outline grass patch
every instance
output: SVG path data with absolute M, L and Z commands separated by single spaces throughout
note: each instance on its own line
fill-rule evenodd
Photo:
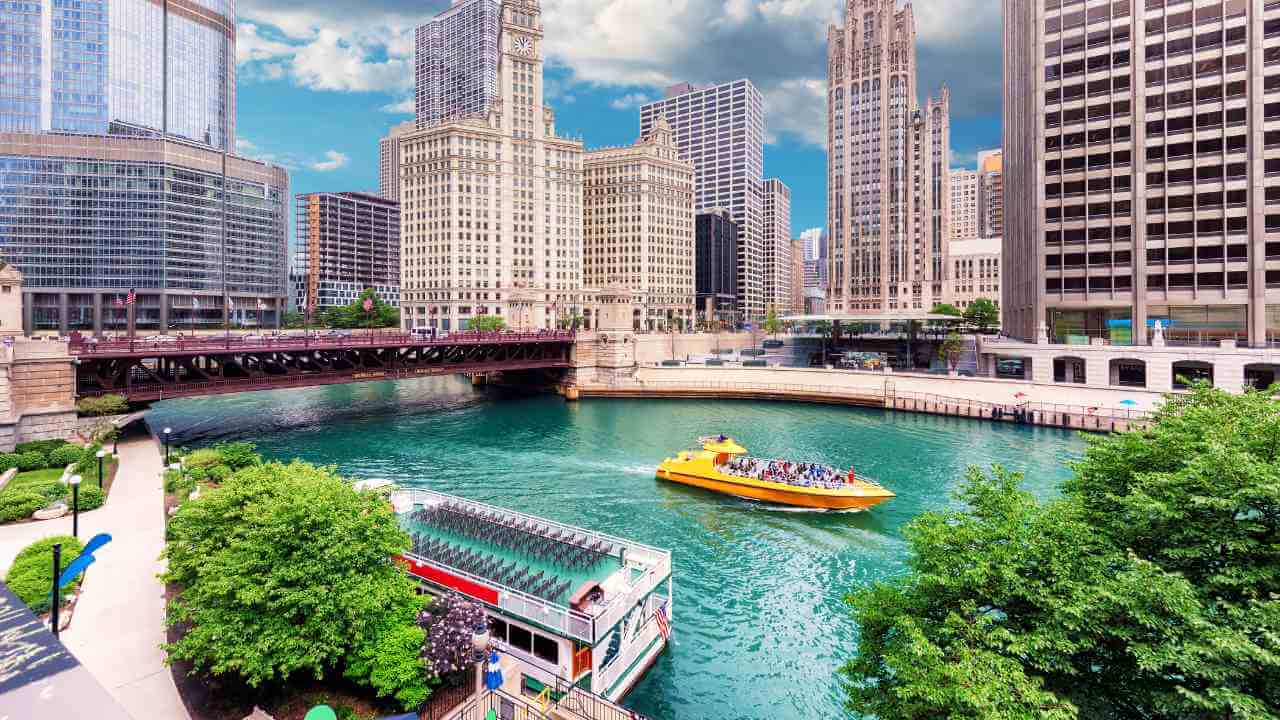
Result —
M 63 468 L 48 468 L 48 469 L 20 472 L 14 478 L 5 488 L 3 492 L 8 493 L 26 489 L 33 485 L 43 485 L 51 481 L 55 482 L 59 480 L 63 472 Z

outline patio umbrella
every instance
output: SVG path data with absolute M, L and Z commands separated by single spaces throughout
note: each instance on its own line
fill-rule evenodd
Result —
M 495 651 L 491 651 L 488 660 L 485 681 L 487 689 L 492 690 L 497 690 L 503 685 L 503 678 L 501 669 L 499 665 L 499 654 Z
M 1016 398 L 1023 398 L 1027 397 L 1027 394 L 1023 392 L 1020 391 L 1014 394 L 1015 399 Z
M 1139 404 L 1137 401 L 1130 399 L 1124 399 L 1119 402 L 1120 405 L 1127 406 L 1136 406 Z
M 307 712 L 304 720 L 336 720 L 336 714 L 333 709 L 326 705 L 318 705 Z

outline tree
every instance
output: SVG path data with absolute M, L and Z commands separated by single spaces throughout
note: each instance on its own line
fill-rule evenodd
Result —
M 283 320 L 282 324 L 285 329 L 299 329 L 307 326 L 306 318 L 301 312 L 290 310 L 283 313 Z
M 941 303 L 934 306 L 930 312 L 931 314 L 952 316 L 958 318 L 963 317 L 963 312 L 958 308 L 952 304 L 946 303 Z
M 398 309 L 383 302 L 372 288 L 368 288 L 363 291 L 358 299 L 347 305 L 328 308 L 318 314 L 318 324 L 343 329 L 378 327 L 398 327 L 400 323 L 400 313 Z M 372 300 L 373 308 L 369 313 L 364 310 L 364 300 Z
M 946 362 L 949 370 L 955 370 L 958 364 L 960 356 L 965 349 L 963 340 L 959 334 L 953 331 L 946 336 L 939 348 L 939 358 Z
M 768 307 L 765 321 L 764 319 L 763 327 L 766 333 L 776 336 L 782 330 L 782 324 L 777 313 L 776 307 L 772 304 Z
M 964 313 L 964 319 L 980 333 L 985 333 L 999 325 L 999 309 L 993 301 L 987 298 L 978 298 L 969 304 Z
M 426 640 L 422 654 L 428 668 L 435 676 L 442 678 L 454 686 L 466 680 L 466 670 L 472 666 L 474 649 L 472 643 L 473 631 L 485 627 L 487 621 L 483 607 L 467 600 L 456 594 L 451 593 L 442 596 L 428 606 L 419 616 L 419 625 L 425 634 Z
M 165 647 L 173 660 L 191 661 L 195 670 L 238 678 L 254 687 L 303 675 L 320 678 L 349 662 L 347 673 L 372 684 L 377 664 L 368 661 L 382 647 L 403 641 L 399 630 L 411 627 L 421 604 L 408 577 L 389 560 L 410 547 L 384 497 L 358 492 L 331 470 L 296 461 L 287 465 L 275 462 L 245 467 L 217 487 L 184 504 L 171 520 L 165 555 L 169 566 L 163 578 L 178 589 L 168 606 L 168 624 L 184 628 L 183 636 Z M 381 693 L 399 696 L 404 688 L 378 687 Z
M 505 330 L 507 326 L 505 321 L 502 317 L 493 315 L 479 315 L 472 319 L 470 329 L 482 332 L 496 332 Z
M 888 720 L 943 717 L 984 718 L 1146 718 L 1156 720 L 1280 717 L 1280 494 L 1280 414 L 1266 392 L 1236 396 L 1199 385 L 1186 403 L 1170 403 L 1156 413 L 1150 430 L 1093 438 L 1059 499 L 1041 503 L 1019 488 L 1020 477 L 997 467 L 988 475 L 973 469 L 958 496 L 968 509 L 922 514 L 905 531 L 912 552 L 906 575 L 853 592 L 849 600 L 862 629 L 857 656 L 842 668 L 850 710 Z

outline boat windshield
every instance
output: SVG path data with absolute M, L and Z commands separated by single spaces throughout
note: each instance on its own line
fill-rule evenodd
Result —
M 856 475 L 853 470 L 843 471 L 826 465 L 744 457 L 730 457 L 718 465 L 718 469 L 728 475 L 771 482 L 783 483 L 803 487 L 814 487 L 837 489 L 856 482 L 874 484 Z

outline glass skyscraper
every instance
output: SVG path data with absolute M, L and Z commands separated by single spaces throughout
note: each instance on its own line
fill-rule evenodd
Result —
M 485 117 L 499 97 L 499 41 L 502 6 L 500 0 L 454 0 L 451 7 L 417 29 L 415 58 L 416 114 L 417 128 L 424 129 L 448 120 L 469 116 Z
M 229 322 L 275 324 L 286 296 L 288 176 L 283 168 L 233 155 L 235 104 L 235 0 L 24 0 L 0 3 L 0 258 L 17 266 L 24 276 L 24 325 L 26 330 L 86 331 L 123 330 L 124 309 L 115 305 L 131 289 L 137 290 L 137 327 L 154 330 L 220 327 Z

